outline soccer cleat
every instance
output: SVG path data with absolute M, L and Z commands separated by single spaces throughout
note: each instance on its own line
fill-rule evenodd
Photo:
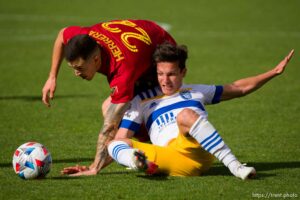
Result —
M 240 164 L 236 170 L 236 173 L 234 175 L 237 177 L 241 178 L 243 180 L 255 177 L 256 173 L 256 172 L 255 168 L 251 167 L 243 166 L 245 165 Z
M 154 162 L 148 161 L 146 155 L 141 151 L 137 149 L 135 149 L 135 151 L 133 153 L 133 161 L 136 168 L 140 170 L 145 172 L 146 174 L 151 175 L 156 174 L 158 171 L 158 164 L 157 166 Z

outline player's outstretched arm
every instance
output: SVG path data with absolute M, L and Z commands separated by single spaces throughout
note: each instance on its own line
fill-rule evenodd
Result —
M 59 70 L 63 57 L 64 46 L 63 41 L 63 33 L 64 29 L 61 29 L 57 36 L 57 37 L 54 44 L 52 55 L 52 60 L 50 72 L 47 80 L 44 85 L 43 89 L 42 90 L 42 100 L 45 105 L 49 107 L 50 107 L 50 99 L 53 99 L 56 87 L 56 80 Z
M 123 116 L 129 105 L 129 103 L 125 103 L 115 104 L 110 103 L 106 112 L 104 122 L 103 128 L 99 134 L 96 153 L 94 161 L 89 167 L 79 166 L 65 168 L 62 172 L 64 174 L 71 174 L 71 176 L 94 175 L 95 175 L 103 168 L 108 165 L 111 161 L 108 152 L 107 148 L 107 144 L 114 138 L 117 132 L 119 124 Z
M 61 174 L 68 174 L 71 176 L 91 175 L 95 175 L 100 171 L 96 169 L 96 167 L 97 163 L 95 161 L 90 167 L 77 165 L 75 166 L 64 168 L 61 172 Z M 119 128 L 117 133 L 114 139 L 117 140 L 123 139 L 132 138 L 134 134 L 134 132 L 128 129 L 124 128 Z M 113 160 L 109 155 L 101 168 L 101 170 L 113 162 Z
M 223 89 L 223 93 L 221 97 L 221 100 L 227 100 L 247 95 L 255 91 L 261 87 L 273 78 L 283 73 L 288 63 L 292 57 L 294 53 L 294 50 L 291 50 L 290 52 L 277 66 L 270 70 L 264 73 L 260 74 L 256 76 L 246 78 L 238 80 L 230 84 L 228 84 L 224 85 Z
M 75 166 L 67 167 L 62 170 L 60 174 L 73 176 L 90 175 L 95 175 L 97 174 L 97 170 L 93 168 L 85 166 L 77 165 Z M 104 164 L 101 169 L 105 168 L 107 166 L 113 162 L 113 159 L 111 157 L 107 157 L 106 162 L 105 160 Z

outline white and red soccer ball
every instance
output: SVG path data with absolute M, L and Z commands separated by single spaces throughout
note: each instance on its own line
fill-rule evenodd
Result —
M 46 149 L 46 147 L 39 143 L 35 142 L 28 142 L 24 144 L 23 144 L 17 148 L 13 156 L 13 166 L 14 170 L 18 176 L 24 179 L 31 179 L 43 177 L 50 171 L 52 160 L 50 152 Z

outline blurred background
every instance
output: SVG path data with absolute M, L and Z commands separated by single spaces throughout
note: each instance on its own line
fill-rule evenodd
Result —
M 186 83 L 223 84 L 245 77 L 263 72 L 275 66 L 288 54 L 291 49 L 295 49 L 295 54 L 284 74 L 271 82 L 258 92 L 242 99 L 238 99 L 215 106 L 208 107 L 210 119 L 218 129 L 225 140 L 241 159 L 254 161 L 262 170 L 271 170 L 269 175 L 281 167 L 266 168 L 268 162 L 282 162 L 299 170 L 299 149 L 300 77 L 300 63 L 299 59 L 300 45 L 300 0 L 233 0 L 229 1 L 213 0 L 188 0 L 184 1 L 174 0 L 153 0 L 149 1 L 131 0 L 122 1 L 112 0 L 67 0 L 63 1 L 55 0 L 48 1 L 40 0 L 16 0 L 12 1 L 0 0 L 0 148 L 1 186 L 9 195 L 15 191 L 1 183 L 8 180 L 8 185 L 14 185 L 16 179 L 11 167 L 11 161 L 14 150 L 23 143 L 34 140 L 44 144 L 51 151 L 54 163 L 50 177 L 59 177 L 59 171 L 64 167 L 83 162 L 88 165 L 94 157 L 96 141 L 102 123 L 101 110 L 101 103 L 109 94 L 109 88 L 105 76 L 99 75 L 89 82 L 74 76 L 72 70 L 63 62 L 58 79 L 56 94 L 51 108 L 44 107 L 41 100 L 41 90 L 49 74 L 53 43 L 59 30 L 64 27 L 72 25 L 89 26 L 104 21 L 116 19 L 146 19 L 155 21 L 168 30 L 178 43 L 187 45 L 189 50 L 188 69 Z M 288 188 L 296 185 L 295 177 L 296 172 L 288 175 Z M 287 182 L 276 182 L 278 189 Z

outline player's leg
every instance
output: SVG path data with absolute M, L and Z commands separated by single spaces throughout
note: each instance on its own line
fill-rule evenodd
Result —
M 132 140 L 133 148 L 139 149 L 143 151 L 147 157 L 147 160 L 154 163 L 158 166 L 157 173 L 162 174 L 173 176 L 197 176 L 201 174 L 208 166 L 210 159 L 198 159 L 196 160 L 192 159 L 185 154 L 185 152 L 178 151 L 177 146 L 178 138 L 174 138 L 167 146 L 159 146 L 140 142 Z M 197 147 L 200 145 L 196 143 Z M 191 146 L 188 145 L 189 150 Z M 172 143 L 174 145 L 169 145 Z M 210 158 L 212 156 L 209 154 Z M 207 152 L 204 153 L 208 154 Z M 186 152 L 189 153 L 191 152 Z
M 174 176 L 197 176 L 208 169 L 213 161 L 212 156 L 208 153 L 200 148 L 199 144 L 193 138 L 193 142 L 188 141 L 192 138 L 187 138 L 183 136 L 175 139 L 171 141 L 167 147 L 163 147 L 145 143 L 140 142 L 133 140 L 115 140 L 111 142 L 108 146 L 108 150 L 111 157 L 120 164 L 134 169 L 138 169 L 144 171 L 148 174 L 155 174 L 159 173 Z M 188 157 L 187 154 L 192 154 L 196 153 L 196 155 L 200 155 L 201 159 L 197 156 L 197 159 L 192 159 L 195 157 Z M 197 149 L 197 152 L 190 149 Z
M 205 117 L 200 116 L 194 111 L 190 109 L 185 109 L 177 115 L 177 121 L 180 132 L 185 136 L 190 135 L 197 140 L 201 147 L 213 155 L 219 160 L 224 163 L 225 166 L 229 168 L 230 171 L 236 176 L 242 179 L 245 179 L 256 174 L 254 167 L 246 167 L 241 164 L 233 154 L 228 146 L 224 142 L 221 137 L 216 130 Z
M 155 174 L 157 171 L 158 166 L 154 163 L 150 161 L 148 161 L 146 156 L 144 152 L 136 148 L 133 148 L 132 140 L 128 139 L 117 139 L 119 140 L 114 140 L 109 143 L 108 147 L 108 151 L 110 155 L 114 160 L 120 164 L 128 167 L 134 169 L 138 169 L 144 171 L 148 174 Z M 151 148 L 152 145 L 148 144 L 144 144 L 150 146 L 149 150 L 146 151 L 148 151 L 148 155 L 151 155 L 153 150 Z

